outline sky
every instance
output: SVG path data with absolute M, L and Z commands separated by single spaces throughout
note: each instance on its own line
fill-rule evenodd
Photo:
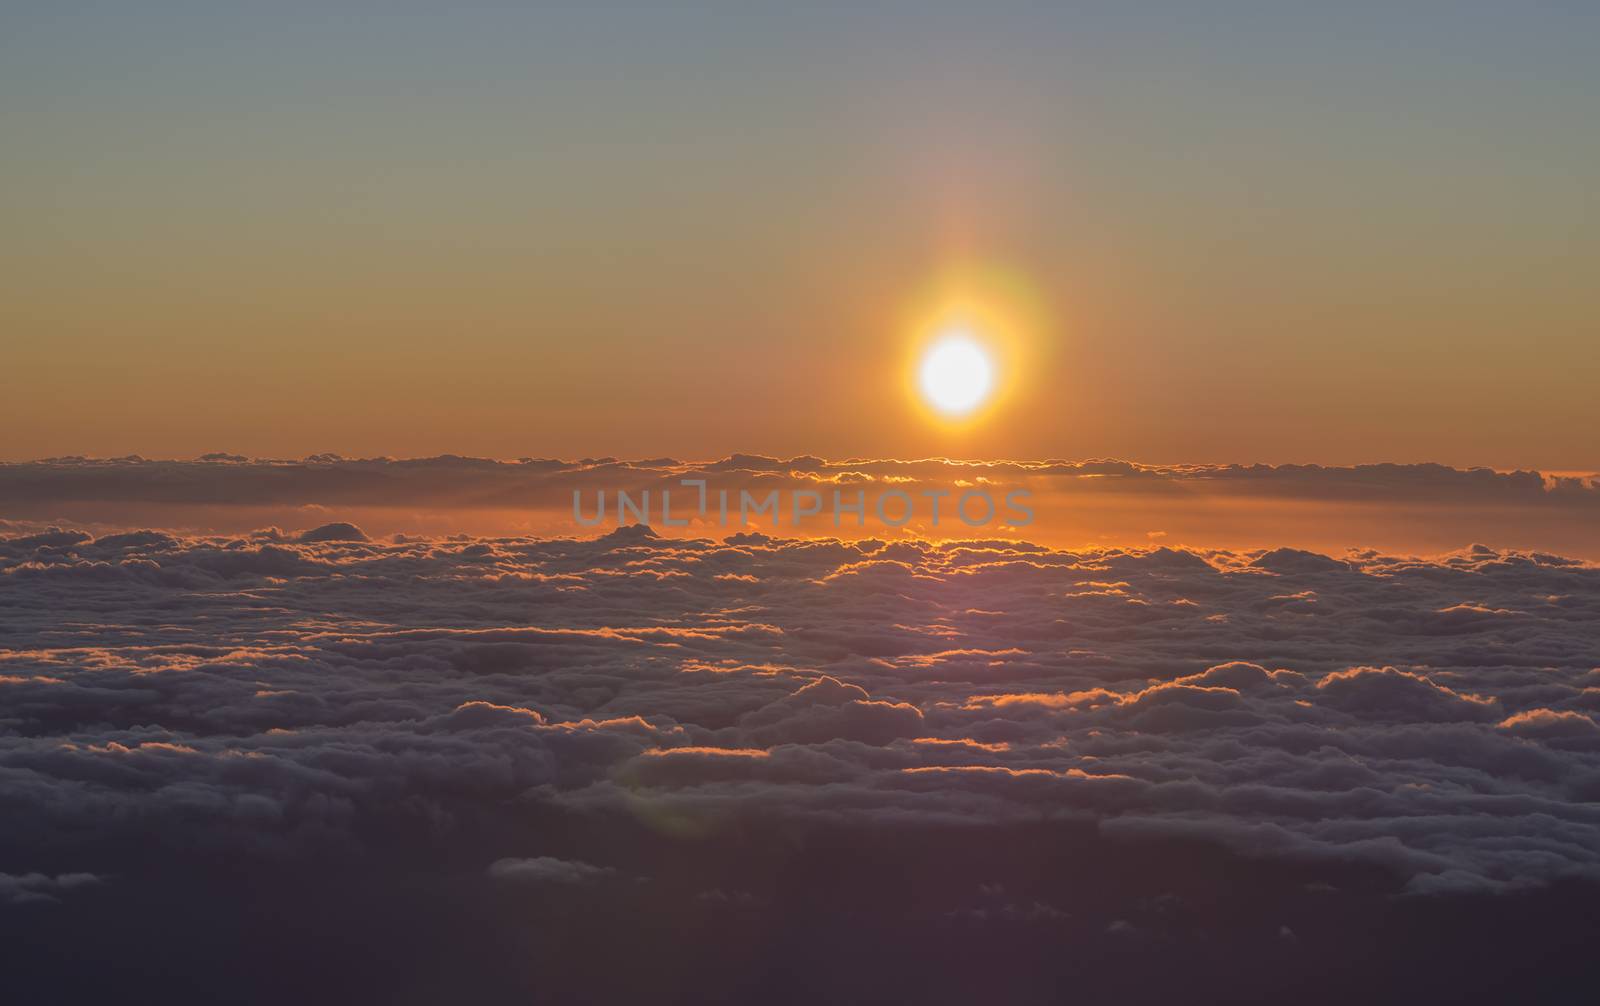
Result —
M 1571 3 L 709 4 L 0 2 L 0 822 L 0 940 L 20 1001 L 129 1001 L 170 973 L 236 1002 L 1059 1003 L 1581 1001 L 1600 936 L 1600 295 L 1599 5 Z
M 1582 4 L 1096 5 L 818 5 L 452 6 L 8 3 L 0 11 L 0 357 L 7 363 L 0 457 L 243 454 L 721 457 L 737 451 L 830 457 L 1128 458 L 1151 463 L 1417 462 L 1590 471 L 1600 468 L 1597 311 L 1600 11 Z M 931 421 L 905 394 L 907 363 L 930 318 L 954 302 L 975 306 L 1006 347 L 1005 392 L 979 421 L 957 428 Z

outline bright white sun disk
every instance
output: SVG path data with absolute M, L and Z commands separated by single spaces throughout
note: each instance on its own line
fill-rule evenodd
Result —
M 989 357 L 981 345 L 965 333 L 950 333 L 937 340 L 925 353 L 919 369 L 920 389 L 926 400 L 939 411 L 952 416 L 966 415 L 980 405 L 989 394 L 993 383 L 993 369 Z

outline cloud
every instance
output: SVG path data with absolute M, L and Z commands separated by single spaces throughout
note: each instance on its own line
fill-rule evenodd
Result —
M 955 497 L 946 498 L 943 519 L 935 523 L 926 493 L 982 487 L 1000 504 L 1011 490 L 1026 490 L 1035 519 L 1024 531 L 995 522 L 981 533 L 1059 543 L 1090 540 L 1143 547 L 1152 543 L 1272 547 L 1255 564 L 1268 572 L 1336 572 L 1342 560 L 1317 553 L 1356 544 L 1438 551 L 1476 541 L 1600 558 L 1600 479 L 1424 464 L 1316 465 L 1151 465 L 1125 461 L 775 458 L 741 454 L 712 462 L 671 459 L 490 459 L 459 457 L 350 459 L 326 453 L 292 461 L 213 454 L 194 460 L 58 458 L 0 465 L 0 512 L 43 528 L 53 521 L 98 527 L 145 525 L 238 534 L 269 524 L 298 529 L 315 522 L 306 541 L 359 541 L 364 534 L 594 533 L 574 520 L 574 493 L 586 518 L 598 514 L 601 491 L 608 500 L 601 531 L 630 523 L 619 516 L 618 493 L 640 503 L 648 495 L 657 532 L 676 537 L 753 531 L 737 522 L 739 494 L 780 492 L 786 529 L 794 492 L 818 492 L 822 512 L 800 526 L 806 535 L 961 537 L 974 532 L 954 516 Z M 904 529 L 834 511 L 834 490 L 846 505 L 864 492 L 869 514 L 881 492 L 906 492 L 913 512 Z M 1436 632 L 1471 631 L 1478 616 L 1465 609 L 1428 616 Z M 730 493 L 732 526 L 717 524 L 717 491 Z M 670 492 L 675 520 L 689 521 L 682 529 L 666 527 L 660 507 Z M 705 482 L 706 507 L 700 507 L 700 489 L 683 479 Z M 617 545 L 643 531 L 620 530 Z
M 102 883 L 102 878 L 90 873 L 76 872 L 52 876 L 39 873 L 31 873 L 19 875 L 0 873 L 0 906 L 58 902 L 67 893 Z
M 1373 554 L 1344 560 L 1175 549 L 1055 551 L 1005 543 L 823 542 L 790 539 L 670 540 L 640 533 L 585 540 L 251 541 L 136 533 L 99 537 L 57 531 L 0 542 L 11 645 L 0 656 L 1 764 L 21 785 L 13 799 L 42 840 L 118 814 L 188 836 L 193 819 L 217 821 L 200 836 L 227 845 L 237 829 L 272 823 L 256 840 L 294 844 L 349 826 L 397 799 L 419 799 L 447 818 L 531 790 L 553 807 L 656 806 L 685 814 L 736 795 L 749 812 L 1015 820 L 1052 808 L 1256 845 L 1268 827 L 1285 853 L 1366 857 L 1414 871 L 1467 870 L 1493 883 L 1596 871 L 1600 831 L 1564 794 L 1594 772 L 1591 671 L 1597 571 L 1540 555 L 1479 549 L 1431 560 Z M 1497 612 L 1464 645 L 1431 625 L 1440 611 Z M 1520 859 L 1517 835 L 1533 845 L 1552 816 L 1570 833 L 1560 855 Z M 1450 817 L 1466 810 L 1500 822 L 1499 833 L 1463 837 Z M 1281 599 L 1314 595 L 1323 614 L 1310 618 Z M 1370 843 L 1397 839 L 1415 855 L 1394 857 Z M 892 591 L 860 569 L 897 569 Z M 200 607 L 171 604 L 205 589 Z
M 1426 675 L 1392 668 L 1360 667 L 1332 673 L 1317 682 L 1316 687 L 1329 707 L 1374 720 L 1395 719 L 1434 722 L 1496 719 L 1499 713 L 1499 703 L 1492 698 L 1458 692 L 1433 682 Z
M 368 537 L 355 525 L 343 522 L 332 522 L 304 532 L 299 537 L 300 542 L 311 543 L 345 541 L 368 541 Z
M 681 539 L 635 531 L 592 539 L 446 536 L 397 541 L 32 530 L 0 539 L 0 806 L 7 901 L 53 899 L 73 911 L 72 874 L 117 877 L 105 890 L 134 912 L 215 903 L 213 869 L 285 871 L 285 890 L 319 891 L 361 877 L 371 907 L 420 889 L 480 921 L 532 910 L 512 889 L 525 882 L 610 919 L 684 910 L 771 919 L 875 892 L 856 918 L 882 932 L 943 925 L 1029 931 L 1067 926 L 1087 947 L 1185 939 L 1182 918 L 1143 908 L 1142 876 L 1178 888 L 1224 872 L 1263 907 L 1259 932 L 1277 948 L 1285 918 L 1307 954 L 1327 938 L 1302 910 L 1314 884 L 1412 900 L 1526 898 L 1600 881 L 1600 746 L 1592 715 L 1600 705 L 1600 568 L 1539 552 L 1476 547 L 1428 558 L 1370 550 L 1335 559 L 1262 550 L 1042 546 L 1011 541 L 819 540 L 750 535 Z M 1066 856 L 1084 861 L 1073 890 L 1051 886 Z M 1018 876 L 969 878 L 963 871 L 1011 864 Z M 972 897 L 973 885 L 1003 882 L 1005 897 Z
M 488 867 L 487 874 L 494 879 L 512 883 L 573 885 L 591 882 L 615 875 L 616 871 L 610 868 L 596 866 L 583 862 L 546 856 L 529 858 L 505 858 L 497 860 Z
M 871 744 L 885 744 L 897 738 L 916 736 L 920 731 L 924 714 L 912 704 L 872 700 L 862 687 L 843 683 L 833 677 L 821 676 L 790 694 L 744 716 L 737 731 L 755 741 L 766 743 L 819 743 L 835 738 L 847 738 Z
M 1523 711 L 1507 718 L 1498 725 L 1500 729 L 1519 736 L 1543 740 L 1558 745 L 1580 745 L 1600 749 L 1600 727 L 1588 714 L 1572 709 L 1560 710 L 1545 708 L 1537 708 Z

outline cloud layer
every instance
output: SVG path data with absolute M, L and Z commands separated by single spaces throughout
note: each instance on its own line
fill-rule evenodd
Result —
M 146 531 L 99 536 L 63 529 L 0 539 L 0 808 L 6 821 L 0 912 L 57 910 L 193 879 L 187 861 L 290 865 L 303 878 L 338 862 L 391 863 L 487 887 L 501 898 L 643 898 L 688 869 L 697 849 L 735 849 L 681 893 L 701 911 L 756 912 L 784 894 L 732 866 L 758 835 L 832 835 L 856 853 L 892 833 L 932 848 L 945 835 L 988 835 L 998 848 L 958 850 L 959 871 L 1028 855 L 1027 829 L 1054 829 L 1099 857 L 1133 855 L 1147 872 L 1174 846 L 1239 863 L 1262 891 L 1294 872 L 1297 891 L 1365 889 L 1414 903 L 1460 896 L 1507 900 L 1600 881 L 1600 568 L 1551 555 L 1476 548 L 1429 559 L 1361 551 L 1339 559 L 1302 551 L 1058 550 L 1011 541 L 667 539 L 635 526 L 596 539 L 466 538 L 376 542 L 349 525 L 304 534 L 201 538 Z M 928 925 L 1084 926 L 1111 947 L 1173 930 L 1158 893 L 1086 909 L 1041 881 L 989 880 L 898 907 Z M 1301 939 L 1284 918 L 1272 918 L 1270 939 Z
M 1453 468 L 1433 464 L 1309 465 L 1148 465 L 1119 460 L 970 462 L 943 460 L 776 458 L 742 454 L 711 462 L 613 458 L 496 460 L 450 456 L 416 459 L 347 459 L 325 454 L 288 462 L 219 454 L 190 461 L 65 458 L 0 465 L 0 512 L 14 519 L 117 528 L 137 525 L 232 534 L 269 525 L 300 528 L 353 518 L 371 533 L 592 534 L 574 520 L 573 495 L 579 493 L 585 517 L 594 516 L 599 492 L 607 493 L 606 527 L 639 519 L 618 517 L 617 492 L 627 491 L 636 503 L 648 492 L 656 530 L 681 536 L 723 536 L 736 530 L 689 506 L 699 493 L 681 480 L 703 480 L 713 500 L 719 488 L 729 491 L 735 513 L 741 491 L 757 499 L 778 490 L 788 513 L 794 492 L 814 493 L 819 513 L 798 526 L 804 535 L 856 537 L 886 533 L 933 537 L 1001 535 L 1055 544 L 1145 545 L 1153 541 L 1202 547 L 1296 547 L 1335 552 L 1354 546 L 1437 553 L 1480 540 L 1501 548 L 1539 549 L 1600 559 L 1600 494 L 1595 477 Z M 862 492 L 870 518 L 874 502 L 885 492 L 904 492 L 914 501 L 913 516 L 902 530 L 832 511 L 836 491 L 846 507 Z M 991 492 L 999 511 L 993 524 L 976 533 L 951 516 L 958 497 L 968 490 Z M 1026 491 L 1035 519 L 1023 531 L 1002 526 L 1013 514 L 1003 499 L 1012 490 Z M 674 518 L 690 521 L 685 531 L 670 531 L 660 517 L 663 492 L 672 493 Z M 947 492 L 942 523 L 934 523 L 927 491 Z

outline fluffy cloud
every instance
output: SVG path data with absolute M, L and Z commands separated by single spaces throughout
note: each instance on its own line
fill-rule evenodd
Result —
M 1130 858 L 1155 877 L 1175 847 L 1191 857 L 1237 857 L 1262 891 L 1292 872 L 1298 891 L 1375 890 L 1412 899 L 1515 896 L 1600 880 L 1599 709 L 1600 568 L 1551 556 L 1481 547 L 1437 557 L 1160 548 L 1055 550 L 1022 543 L 804 540 L 748 535 L 671 541 L 634 528 L 596 539 L 426 538 L 384 543 L 341 526 L 316 534 L 219 537 L 47 530 L 0 539 L 0 811 L 7 821 L 0 903 L 58 901 L 85 875 L 114 875 L 119 898 L 178 883 L 200 862 L 269 864 L 327 881 L 328 863 L 384 864 L 382 877 L 438 876 L 487 904 L 526 886 L 568 911 L 676 898 L 700 911 L 764 913 L 804 895 L 770 885 L 789 868 L 846 901 L 816 865 L 778 866 L 823 833 L 859 852 L 892 833 L 896 857 L 982 833 L 1005 845 L 949 853 L 998 873 L 1011 858 L 1048 863 L 1025 836 L 1043 826 L 1096 863 Z M 963 870 L 911 863 L 928 895 L 883 894 L 919 926 L 1081 927 L 1084 939 L 1176 939 L 1186 917 L 1153 892 L 1085 905 L 1039 879 L 1011 878 L 1004 896 L 956 892 Z M 1316 927 L 1294 918 L 1297 947 Z M 1262 930 L 1277 946 L 1283 917 Z
M 589 812 L 610 801 L 682 811 L 728 800 L 754 813 L 1000 819 L 1069 812 L 1144 831 L 1172 827 L 1254 847 L 1267 827 L 1284 854 L 1361 857 L 1384 841 L 1378 860 L 1413 873 L 1471 872 L 1485 883 L 1513 886 L 1570 874 L 1600 874 L 1600 829 L 1569 791 L 1597 772 L 1591 686 L 1599 593 L 1596 569 L 1533 555 L 1479 550 L 1433 560 L 1156 550 L 1063 552 L 999 543 L 848 543 L 766 539 L 671 541 L 633 532 L 591 540 L 432 540 L 380 545 L 339 524 L 293 541 L 47 532 L 0 543 L 10 645 L 0 656 L 0 772 L 9 773 L 12 816 L 45 840 L 109 814 L 226 842 L 242 829 L 269 843 L 354 838 L 361 815 L 396 801 L 449 818 L 463 801 L 536 798 Z M 1554 820 L 1566 836 L 1559 854 L 1525 858 L 1547 835 Z M 1470 617 L 1438 633 L 1436 615 L 1458 611 L 1518 613 Z M 1462 834 L 1463 812 L 1497 825 Z
M 579 884 L 614 875 L 616 871 L 575 860 L 564 860 L 553 857 L 535 857 L 522 859 L 508 858 L 498 860 L 490 865 L 487 872 L 490 877 L 508 882 L 538 884 Z
M 44 902 L 56 902 L 64 893 L 99 884 L 102 880 L 94 874 L 78 872 L 53 876 L 37 873 L 18 875 L 0 873 L 0 905 L 13 905 Z

